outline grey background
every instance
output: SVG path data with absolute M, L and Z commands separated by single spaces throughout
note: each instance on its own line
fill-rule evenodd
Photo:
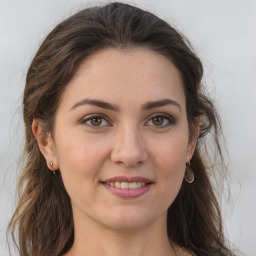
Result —
M 135 3 L 140 7 L 150 10 L 173 24 L 189 38 L 204 63 L 205 71 L 205 82 L 214 97 L 222 118 L 227 148 L 229 153 L 230 185 L 232 200 L 224 203 L 223 208 L 226 234 L 239 250 L 248 256 L 256 256 L 255 234 L 256 230 L 256 185 L 256 135 L 256 48 L 256 1 L 242 0 L 145 0 L 137 1 L 133 0 L 127 3 Z M 59 22 L 80 9 L 104 1 L 52 0 L 40 0 L 36 1 L 22 0 L 5 1 L 0 0 L 0 118 L 1 122 L 0 139 L 0 256 L 8 255 L 5 232 L 7 224 L 15 205 L 15 195 L 16 177 L 20 167 L 19 160 L 23 143 L 23 128 L 21 112 L 21 102 L 27 68 L 40 43 L 48 32 Z

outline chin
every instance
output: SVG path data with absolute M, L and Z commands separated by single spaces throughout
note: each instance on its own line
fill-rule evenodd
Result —
M 120 209 L 113 211 L 106 216 L 105 214 L 105 221 L 104 219 L 105 225 L 112 229 L 119 230 L 126 230 L 126 231 L 130 230 L 141 229 L 146 226 L 150 223 L 154 221 L 155 218 L 154 218 L 150 212 L 146 212 L 141 209 L 135 209 L 130 207 L 127 209 L 128 207 L 121 207 L 124 209 Z

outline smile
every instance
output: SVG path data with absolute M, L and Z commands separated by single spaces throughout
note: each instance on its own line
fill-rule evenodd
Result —
M 145 186 L 147 184 L 144 182 L 123 182 L 118 181 L 114 182 L 107 182 L 106 185 L 117 188 L 124 189 L 137 189 Z
M 117 196 L 123 198 L 134 198 L 139 197 L 143 195 L 147 192 L 149 191 L 153 184 L 153 181 L 145 178 L 143 177 L 115 177 L 109 179 L 102 182 L 101 183 L 108 191 Z

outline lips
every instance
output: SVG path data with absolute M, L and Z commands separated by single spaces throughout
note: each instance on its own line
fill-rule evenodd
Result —
M 142 177 L 136 176 L 138 177 L 130 177 L 118 176 L 120 177 L 115 177 L 105 180 L 101 182 L 104 186 L 106 188 L 112 193 L 117 196 L 124 198 L 133 198 L 141 196 L 147 192 L 150 189 L 153 182 L 152 180 Z

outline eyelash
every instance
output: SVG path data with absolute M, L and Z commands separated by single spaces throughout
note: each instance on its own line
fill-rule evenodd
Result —
M 110 122 L 108 120 L 103 114 L 94 114 L 89 116 L 88 116 L 84 119 L 83 119 L 78 123 L 85 125 L 90 128 L 95 129 L 100 129 L 102 127 L 107 126 L 112 126 L 110 125 L 109 125 Z M 93 119 L 97 119 L 95 118 L 100 118 L 101 120 L 101 122 L 98 126 L 96 125 L 88 124 L 87 122 L 91 121 L 91 123 Z M 107 123 L 108 123 L 107 125 L 103 125 L 103 126 L 100 124 L 105 121 Z
M 89 116 L 88 116 L 84 119 L 83 119 L 78 123 L 85 125 L 90 128 L 95 129 L 99 129 L 106 126 L 111 126 L 110 121 L 102 114 L 94 114 Z M 151 116 L 149 120 L 145 123 L 147 124 L 146 126 L 154 126 L 152 127 L 157 128 L 162 129 L 170 126 L 175 124 L 175 121 L 173 117 L 169 115 L 165 114 L 156 114 L 152 116 Z M 163 122 L 167 121 L 168 123 L 164 125 L 160 124 L 161 125 L 157 125 L 151 124 L 153 125 L 148 125 L 147 123 L 152 122 L 154 118 L 159 118 L 163 119 Z M 88 124 L 88 122 L 92 122 L 93 119 L 97 119 L 95 118 L 99 118 L 101 121 L 99 125 Z M 103 125 L 102 124 L 101 126 L 102 122 L 106 122 L 108 124 Z
M 164 125 L 160 124 L 159 126 L 157 125 L 151 125 L 155 128 L 157 128 L 162 129 L 170 126 L 175 124 L 175 121 L 173 117 L 169 115 L 165 114 L 160 114 L 161 113 L 157 114 L 154 114 L 154 115 L 150 117 L 149 121 L 147 121 L 147 123 L 151 121 L 152 122 L 154 118 L 162 118 L 164 123 L 166 120 L 167 122 L 168 123 Z M 149 126 L 148 124 L 147 126 Z

